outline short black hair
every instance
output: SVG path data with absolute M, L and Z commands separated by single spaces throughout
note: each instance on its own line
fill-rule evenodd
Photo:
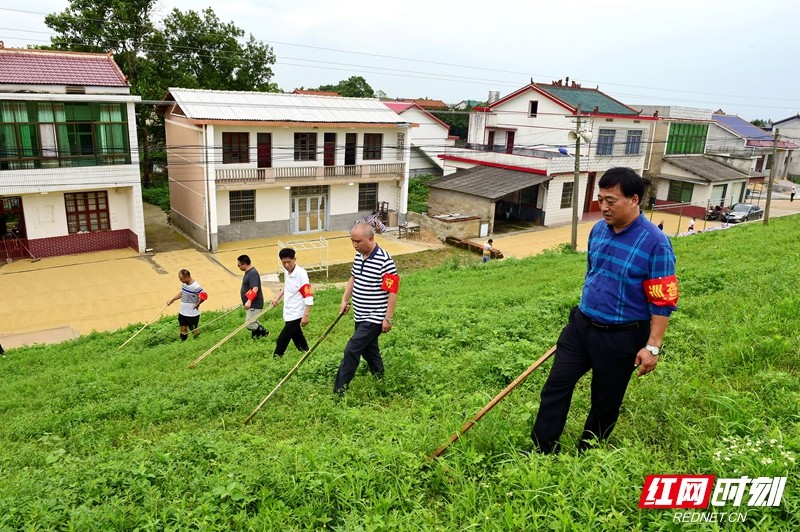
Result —
M 294 249 L 290 248 L 284 248 L 279 251 L 279 257 L 280 259 L 284 259 L 288 258 L 291 259 L 295 259 L 296 255 L 296 253 Z
M 251 264 L 251 260 L 248 255 L 240 255 L 237 259 L 238 263 L 243 264 L 249 265 Z
M 600 189 L 609 189 L 619 185 L 621 191 L 625 197 L 630 198 L 637 194 L 640 204 L 644 194 L 644 180 L 633 169 L 626 167 L 615 167 L 606 171 L 600 180 L 598 185 Z

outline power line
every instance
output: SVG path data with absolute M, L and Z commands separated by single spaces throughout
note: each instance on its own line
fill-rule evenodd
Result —
M 257 39 L 258 42 L 265 44 L 273 44 L 357 55 L 435 65 L 491 72 L 529 76 L 530 72 L 506 70 L 443 62 L 364 52 L 301 44 L 282 41 L 270 41 Z M 584 80 L 584 83 L 590 83 L 667 92 L 690 94 L 728 98 L 738 98 L 758 100 L 768 100 L 792 102 L 800 102 L 797 98 L 772 98 L 761 95 L 755 96 L 749 96 L 671 89 L 665 89 L 661 87 L 655 87 L 617 83 L 593 80 Z M 49 15 L 46 13 L 5 8 L 0 8 L 2 10 L 42 15 Z M 779 108 L 784 107 L 736 103 L 725 103 L 731 105 L 746 105 L 754 107 Z M 461 76 L 451 76 L 455 78 L 466 78 L 471 83 L 481 83 L 479 78 L 469 78 Z M 506 83 L 510 85 L 519 86 L 518 82 L 485 80 L 494 83 Z M 547 79 L 559 76 L 533 74 L 532 76 Z M 105 19 L 95 19 L 83 17 L 84 20 L 104 23 Z M 441 74 L 424 72 L 415 73 L 431 76 L 441 76 Z M 655 99 L 664 97 L 636 95 L 639 97 Z M 376 68 L 389 71 L 394 70 L 381 67 L 361 67 L 365 68 Z M 338 64 L 344 66 L 352 66 L 345 63 L 328 62 L 331 64 Z M 288 66 L 306 66 L 287 63 L 282 63 Z M 379 72 L 368 72 L 380 75 L 392 75 Z M 292 60 L 315 61 L 311 60 L 291 58 Z M 442 79 L 434 77 L 421 79 Z M 705 101 L 703 100 L 681 100 L 686 101 Z M 22 32 L 29 30 L 11 30 Z

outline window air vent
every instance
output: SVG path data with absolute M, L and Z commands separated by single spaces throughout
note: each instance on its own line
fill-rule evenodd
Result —
M 612 122 L 615 120 L 611 118 L 606 118 L 605 121 L 608 122 Z
M 66 89 L 66 93 L 69 94 L 86 94 L 86 90 L 84 86 L 67 86 Z
M 636 124 L 640 123 L 640 120 L 635 120 L 632 122 Z

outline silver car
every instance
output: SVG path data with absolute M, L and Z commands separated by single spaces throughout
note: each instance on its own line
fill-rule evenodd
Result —
M 721 217 L 721 221 L 728 223 L 736 223 L 754 220 L 761 219 L 763 215 L 763 210 L 760 206 L 746 203 L 737 203 L 728 211 L 722 213 Z

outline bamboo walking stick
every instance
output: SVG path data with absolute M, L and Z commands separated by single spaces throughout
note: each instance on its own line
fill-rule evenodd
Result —
M 191 363 L 188 367 L 190 369 L 192 368 L 222 345 L 236 334 L 252 323 L 257 320 L 268 311 L 275 307 L 271 305 L 264 310 L 238 327 L 233 331 L 205 352 Z
M 118 350 L 125 346 L 127 344 L 140 333 L 149 325 L 158 318 L 168 305 L 165 304 L 146 324 L 135 333 L 131 337 L 118 347 Z
M 243 424 L 247 424 L 270 398 L 277 392 L 280 388 L 303 363 L 311 354 L 316 348 L 327 336 L 344 314 L 340 313 L 333 322 L 309 349 L 298 361 L 294 367 L 289 372 L 278 384 L 260 403 L 250 415 L 244 420 Z
M 449 446 L 460 438 L 465 433 L 472 428 L 475 424 L 479 420 L 510 393 L 513 389 L 525 380 L 555 352 L 557 346 L 554 346 L 541 357 L 537 360 L 485 406 L 470 420 L 465 423 L 460 430 L 450 436 L 449 440 L 435 451 L 428 459 L 432 460 L 439 457 Z
M 243 307 L 240 305 L 238 305 L 233 308 L 227 311 L 223 314 L 197 327 L 194 331 L 197 331 L 226 316 L 232 312 L 241 308 Z

